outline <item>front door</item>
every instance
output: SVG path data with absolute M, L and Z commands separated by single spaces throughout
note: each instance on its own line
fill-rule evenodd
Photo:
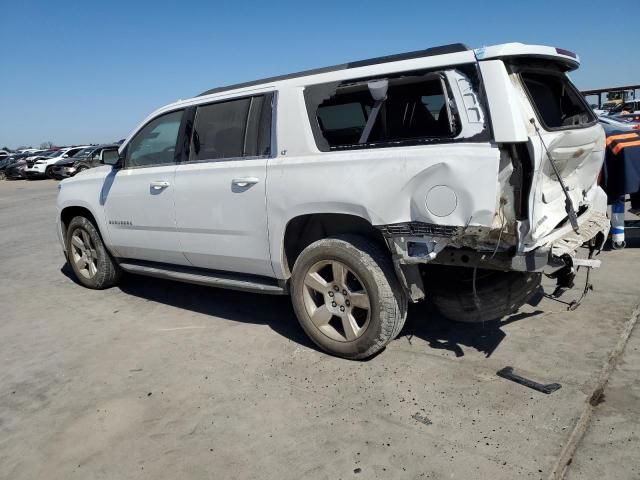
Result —
M 183 265 L 189 265 L 181 251 L 176 231 L 174 202 L 175 198 L 176 146 L 183 111 L 176 111 L 159 116 L 147 123 L 132 139 L 126 146 L 123 168 L 113 171 L 106 179 L 102 194 L 106 220 L 112 245 L 119 257 Z
M 267 276 L 273 276 L 268 244 L 266 205 L 266 182 L 267 160 L 270 154 L 272 94 L 268 93 L 198 106 L 194 118 L 188 159 L 177 167 L 175 181 L 175 204 L 178 235 L 185 255 L 193 266 L 211 269 Z

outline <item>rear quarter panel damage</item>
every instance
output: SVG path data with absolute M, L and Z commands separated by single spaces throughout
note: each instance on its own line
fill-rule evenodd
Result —
M 489 231 L 494 224 L 499 196 L 498 172 L 500 164 L 500 153 L 498 148 L 487 143 L 457 143 L 410 147 L 382 148 L 360 151 L 344 151 L 295 156 L 280 156 L 270 160 L 268 171 L 267 193 L 271 258 L 276 272 L 284 272 L 282 261 L 282 241 L 287 223 L 296 216 L 317 213 L 339 213 L 360 216 L 375 226 L 414 221 L 451 226 L 477 227 Z M 441 199 L 453 207 L 442 210 Z M 437 188 L 437 195 L 428 195 Z

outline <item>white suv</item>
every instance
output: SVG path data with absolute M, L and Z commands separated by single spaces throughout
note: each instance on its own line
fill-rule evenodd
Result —
M 552 270 L 562 286 L 571 286 L 574 266 L 597 267 L 596 260 L 577 260 L 576 249 L 586 243 L 599 249 L 607 234 L 606 197 L 597 184 L 605 147 L 603 128 L 565 73 L 579 66 L 577 55 L 554 47 L 508 44 L 474 50 L 455 44 L 215 89 L 157 110 L 139 125 L 107 164 L 62 182 L 58 198 L 58 230 L 63 249 L 80 282 L 91 289 L 113 286 L 123 271 L 213 286 L 275 294 L 290 293 L 299 322 L 314 342 L 328 352 L 348 358 L 365 358 L 380 350 L 402 330 L 408 304 L 430 296 L 445 316 L 462 321 L 488 321 L 516 311 L 539 286 L 542 269 Z

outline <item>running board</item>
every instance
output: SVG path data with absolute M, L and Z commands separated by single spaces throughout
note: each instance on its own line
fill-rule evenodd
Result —
M 128 260 L 121 260 L 119 266 L 125 271 L 130 273 L 207 286 L 265 294 L 283 295 L 288 293 L 284 285 L 280 285 L 277 280 L 251 275 L 216 271 L 189 267 L 184 267 L 173 265 L 158 264 L 150 262 L 135 262 Z

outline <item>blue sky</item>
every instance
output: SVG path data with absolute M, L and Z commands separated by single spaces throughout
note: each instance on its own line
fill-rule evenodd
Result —
M 524 1 L 380 1 L 356 2 L 327 0 L 267 2 L 161 1 L 19 1 L 1 0 L 0 51 L 0 146 L 35 145 L 50 140 L 57 144 L 104 142 L 123 138 L 152 110 L 167 103 L 192 96 L 212 87 L 294 71 L 461 41 L 472 47 L 512 41 L 553 45 L 579 52 L 583 67 L 571 76 L 580 89 L 640 82 L 640 56 L 636 40 L 638 28 L 627 28 L 626 18 L 639 18 L 639 0 L 617 0 L 608 12 L 606 2 L 586 0 Z

